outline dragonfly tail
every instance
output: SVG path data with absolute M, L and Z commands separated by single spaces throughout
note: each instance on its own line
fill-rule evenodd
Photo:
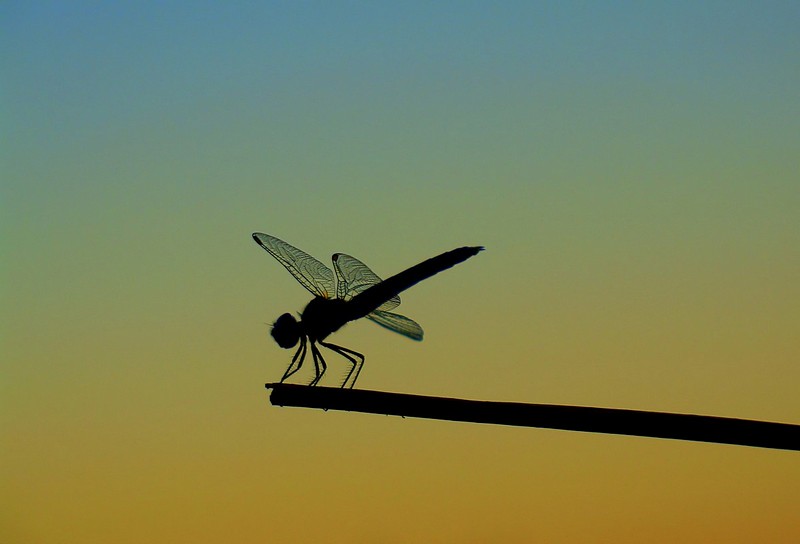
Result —
M 426 260 L 379 283 L 367 289 L 353 298 L 349 303 L 353 313 L 352 319 L 357 319 L 366 315 L 373 311 L 385 302 L 403 291 L 424 280 L 471 258 L 484 249 L 482 246 L 468 246 L 452 250 Z

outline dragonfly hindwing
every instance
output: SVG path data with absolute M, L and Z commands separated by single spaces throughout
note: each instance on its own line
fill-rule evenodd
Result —
M 375 285 L 381 282 L 381 278 L 376 275 L 369 267 L 359 260 L 346 254 L 338 253 L 333 255 L 332 259 L 337 281 L 337 288 L 336 295 L 338 299 L 349 300 L 358 294 Z M 385 311 L 390 310 L 396 307 L 400 304 L 400 296 L 394 296 L 379 306 L 377 309 Z

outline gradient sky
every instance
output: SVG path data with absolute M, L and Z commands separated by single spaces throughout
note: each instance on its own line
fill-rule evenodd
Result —
M 406 292 L 400 311 L 423 324 L 426 340 L 418 344 L 367 323 L 350 324 L 335 340 L 367 354 L 360 388 L 471 398 L 659 410 L 800 423 L 800 4 L 729 2 L 435 2 L 117 2 L 4 2 L 0 9 L 0 158 L 2 239 L 0 429 L 0 541 L 9 543 L 272 542 L 760 542 L 793 543 L 800 539 L 800 456 L 793 452 L 638 438 L 476 425 L 272 407 L 262 384 L 279 379 L 291 357 L 268 337 L 269 324 L 282 312 L 301 310 L 310 295 L 249 238 L 252 231 L 272 233 L 325 261 L 337 250 L 354 254 L 383 277 L 455 246 L 485 244 L 486 252 Z M 328 385 L 341 378 L 346 366 L 331 356 Z

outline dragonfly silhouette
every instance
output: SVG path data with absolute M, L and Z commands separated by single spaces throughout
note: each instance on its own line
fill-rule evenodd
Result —
M 483 247 L 460 247 L 422 262 L 385 280 L 381 279 L 361 261 L 343 253 L 337 253 L 332 256 L 333 271 L 321 262 L 295 247 L 275 237 L 261 233 L 253 233 L 254 240 L 281 263 L 314 297 L 303 310 L 300 322 L 288 313 L 281 315 L 272 326 L 271 335 L 280 347 L 290 349 L 300 343 L 281 381 L 282 382 L 301 369 L 309 344 L 315 368 L 315 376 L 309 385 L 317 385 L 328 367 L 317 345 L 318 344 L 346 358 L 352 365 L 341 387 L 346 386 L 351 377 L 350 388 L 355 384 L 365 359 L 364 355 L 350 349 L 324 341 L 328 336 L 349 322 L 364 317 L 386 328 L 415 340 L 423 340 L 423 330 L 415 321 L 390 311 L 400 304 L 399 293 L 421 281 L 466 260 L 481 251 Z

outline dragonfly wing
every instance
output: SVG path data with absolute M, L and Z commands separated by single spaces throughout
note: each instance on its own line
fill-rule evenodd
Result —
M 299 249 L 275 237 L 261 233 L 254 233 L 252 236 L 257 243 L 280 262 L 308 291 L 317 296 L 328 299 L 333 297 L 335 293 L 334 274 L 326 265 Z
M 423 338 L 423 331 L 421 326 L 414 321 L 404 316 L 395 313 L 377 310 L 366 316 L 366 317 L 379 325 L 392 331 L 398 333 L 414 340 L 421 341 Z
M 346 254 L 340 253 L 336 253 L 332 258 L 334 269 L 336 273 L 337 283 L 337 298 L 348 300 L 372 286 L 383 281 L 372 270 L 359 260 Z M 396 295 L 391 298 L 380 305 L 377 309 L 383 311 L 390 310 L 396 307 L 400 304 L 400 297 Z

